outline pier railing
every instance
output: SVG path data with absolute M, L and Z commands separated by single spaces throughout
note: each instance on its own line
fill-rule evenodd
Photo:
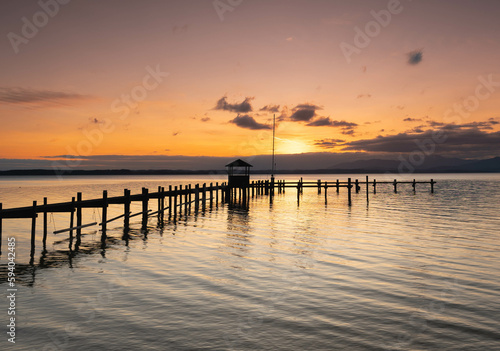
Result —
M 347 188 L 348 205 L 352 205 L 352 189 L 358 194 L 361 189 L 361 185 L 365 185 L 367 202 L 369 199 L 369 187 L 373 186 L 373 193 L 376 193 L 378 184 L 392 184 L 395 194 L 398 190 L 398 185 L 405 184 L 411 184 L 415 192 L 417 184 L 430 184 L 432 194 L 436 182 L 432 179 L 428 181 L 383 181 L 369 180 L 367 176 L 365 181 L 353 180 L 349 177 L 347 181 L 303 181 L 301 177 L 299 181 L 294 182 L 282 180 L 263 180 L 253 181 L 245 188 L 229 188 L 226 183 L 178 186 L 167 188 L 159 186 L 157 192 L 151 192 L 145 187 L 140 194 L 131 194 L 130 189 L 124 189 L 124 196 L 109 197 L 107 190 L 103 191 L 102 198 L 84 200 L 81 191 L 70 201 L 62 203 L 49 204 L 45 196 L 42 205 L 34 201 L 32 206 L 4 209 L 0 202 L 0 255 L 2 242 L 2 219 L 23 218 L 32 219 L 31 234 L 31 245 L 33 251 L 35 246 L 36 226 L 36 220 L 39 214 L 43 214 L 43 242 L 45 247 L 48 232 L 47 225 L 47 213 L 70 213 L 70 227 L 53 231 L 54 234 L 69 232 L 71 237 L 75 231 L 78 236 L 83 228 L 99 225 L 105 238 L 108 223 L 124 218 L 123 219 L 124 230 L 128 230 L 131 218 L 142 215 L 142 228 L 146 229 L 149 217 L 157 215 L 159 220 L 163 221 L 166 211 L 169 218 L 180 216 L 191 212 L 191 206 L 194 206 L 194 212 L 205 211 L 208 204 L 212 208 L 214 204 L 224 203 L 246 205 L 249 198 L 260 195 L 270 195 L 271 201 L 276 192 L 285 193 L 286 189 L 293 188 L 297 189 L 297 200 L 300 204 L 300 198 L 304 188 L 317 188 L 318 195 L 324 191 L 326 201 L 328 189 L 334 188 L 338 194 L 341 188 Z M 97 208 L 102 209 L 102 218 L 101 222 L 82 223 L 82 212 L 84 208 Z M 108 205 L 123 205 L 123 214 L 112 218 L 108 218 Z M 132 202 L 141 202 L 142 210 L 136 213 L 131 213 L 131 206 Z M 157 209 L 153 212 L 149 204 L 151 200 L 157 200 Z

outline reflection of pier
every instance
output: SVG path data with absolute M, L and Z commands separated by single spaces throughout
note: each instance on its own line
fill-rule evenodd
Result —
M 102 232 L 101 242 L 105 242 L 106 238 L 107 224 L 123 218 L 124 236 L 125 240 L 130 227 L 130 218 L 137 216 L 142 216 L 141 232 L 146 234 L 149 217 L 156 215 L 159 223 L 163 225 L 165 216 L 168 212 L 168 219 L 175 222 L 178 216 L 187 215 L 206 210 L 208 205 L 211 209 L 221 203 L 228 203 L 230 207 L 248 209 L 249 199 L 258 196 L 268 195 L 272 203 L 275 193 L 284 194 L 287 188 L 295 188 L 297 192 L 297 199 L 298 205 L 304 188 L 317 188 L 318 195 L 324 192 L 326 203 L 328 190 L 334 188 L 338 194 L 341 188 L 347 188 L 348 205 L 352 205 L 352 188 L 357 194 L 361 189 L 361 185 L 365 184 L 367 201 L 369 200 L 369 186 L 373 186 L 373 192 L 376 193 L 378 184 L 392 184 L 396 194 L 400 184 L 411 184 L 415 192 L 417 184 L 430 184 L 433 193 L 435 181 L 426 182 L 422 181 L 398 181 L 386 182 L 369 181 L 367 176 L 365 181 L 352 180 L 331 182 L 318 180 L 317 182 L 305 182 L 301 179 L 296 182 L 287 182 L 283 180 L 262 180 L 249 182 L 249 169 L 250 165 L 243 161 L 238 160 L 228 165 L 229 183 L 203 185 L 169 186 L 168 191 L 163 187 L 158 187 L 158 192 L 149 192 L 148 188 L 143 188 L 141 194 L 132 195 L 129 190 L 125 188 L 123 196 L 109 197 L 105 189 L 101 199 L 83 200 L 82 193 L 77 193 L 77 198 L 73 197 L 71 202 L 48 204 L 46 197 L 43 204 L 39 206 L 35 200 L 32 206 L 19 208 L 3 209 L 0 203 L 0 255 L 2 242 L 2 219 L 23 218 L 31 219 L 31 256 L 33 261 L 36 233 L 36 220 L 39 214 L 43 214 L 43 247 L 45 248 L 47 236 L 48 213 L 63 212 L 70 214 L 69 227 L 64 229 L 54 231 L 55 234 L 69 232 L 69 241 L 73 241 L 74 232 L 78 243 L 83 228 L 99 225 Z M 82 224 L 82 213 L 84 208 L 97 208 L 102 210 L 102 221 Z M 113 204 L 123 205 L 123 214 L 112 218 L 108 218 L 108 206 Z M 142 211 L 132 214 L 130 210 L 132 202 L 138 202 L 142 204 Z M 151 200 L 157 200 L 157 209 L 153 212 L 149 205 Z M 244 171 L 235 171 L 239 167 Z

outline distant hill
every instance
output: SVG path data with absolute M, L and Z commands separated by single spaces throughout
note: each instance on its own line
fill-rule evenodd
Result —
M 500 157 L 482 160 L 469 160 L 458 158 L 448 158 L 436 155 L 432 155 L 425 158 L 421 165 L 416 165 L 408 163 L 404 164 L 401 160 L 381 159 L 369 159 L 338 163 L 327 168 L 317 169 L 309 169 L 299 162 L 293 165 L 297 168 L 281 169 L 276 171 L 275 174 L 287 174 L 292 173 L 301 174 L 363 173 L 437 173 L 450 173 L 455 172 L 459 173 L 470 172 L 500 172 Z M 126 169 L 90 170 L 73 169 L 63 175 L 183 175 L 226 174 L 225 170 L 170 170 L 166 169 L 150 170 L 130 170 Z M 0 171 L 0 176 L 48 176 L 61 175 L 50 169 L 33 169 L 31 170 L 18 170 Z M 252 174 L 270 174 L 270 169 L 253 169 Z

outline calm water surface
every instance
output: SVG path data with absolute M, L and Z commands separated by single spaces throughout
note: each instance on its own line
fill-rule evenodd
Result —
M 416 175 L 417 179 L 438 181 L 435 194 L 430 194 L 428 185 L 418 185 L 415 195 L 410 185 L 400 186 L 398 195 L 393 193 L 391 185 L 379 185 L 367 206 L 365 190 L 353 195 L 353 205 L 349 209 L 344 188 L 338 196 L 333 188 L 328 191 L 327 200 L 314 189 L 305 189 L 299 205 L 294 188 L 277 195 L 271 205 L 268 197 L 251 198 L 249 210 L 229 209 L 226 204 L 161 223 L 153 215 L 146 233 L 140 231 L 140 217 L 135 217 L 127 240 L 120 220 L 110 223 L 107 240 L 103 243 L 97 227 L 84 228 L 80 243 L 70 242 L 67 234 L 53 235 L 52 230 L 68 228 L 69 214 L 49 214 L 49 235 L 45 253 L 41 244 L 41 224 L 39 219 L 35 254 L 30 265 L 30 219 L 4 220 L 0 283 L 1 294 L 7 296 L 7 237 L 15 237 L 17 242 L 16 344 L 7 342 L 8 304 L 6 297 L 0 301 L 0 319 L 4 331 L 0 337 L 0 350 L 500 350 L 500 236 L 499 232 L 500 174 L 478 175 Z M 49 203 L 69 200 L 81 190 L 85 199 L 99 197 L 106 188 L 112 196 L 122 195 L 124 187 L 137 194 L 144 185 L 152 191 L 159 186 L 224 181 L 224 177 L 159 177 L 74 177 L 58 181 L 52 178 L 0 178 L 0 201 L 5 208 L 27 206 L 48 196 Z M 84 209 L 84 223 L 100 221 L 100 210 Z M 308 175 L 304 180 L 336 180 L 337 176 Z M 111 205 L 109 218 L 121 214 L 122 206 Z M 391 179 L 395 176 L 374 175 L 377 180 Z M 132 212 L 140 212 L 140 204 L 134 204 Z M 295 181 L 299 176 L 285 176 Z

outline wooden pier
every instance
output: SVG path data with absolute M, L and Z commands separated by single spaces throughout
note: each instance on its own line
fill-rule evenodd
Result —
M 4 209 L 0 202 L 0 255 L 2 244 L 2 223 L 3 219 L 22 218 L 31 219 L 31 249 L 33 254 L 35 248 L 36 228 L 36 220 L 39 214 L 43 215 L 43 244 L 45 248 L 48 231 L 47 225 L 48 213 L 69 213 L 69 227 L 53 231 L 54 234 L 67 233 L 72 237 L 74 231 L 79 238 L 82 229 L 94 226 L 101 226 L 102 240 L 106 240 L 106 233 L 108 224 L 122 218 L 125 233 L 130 228 L 130 218 L 142 216 L 141 227 L 146 232 L 149 217 L 157 215 L 159 222 L 163 223 L 166 212 L 169 219 L 176 220 L 177 216 L 188 215 L 194 210 L 195 213 L 206 210 L 207 205 L 211 208 L 220 203 L 247 208 L 249 199 L 258 196 L 269 196 L 271 201 L 276 193 L 284 194 L 286 190 L 292 188 L 296 189 L 298 205 L 304 188 L 317 188 L 318 195 L 324 192 L 326 202 L 328 189 L 335 188 L 337 195 L 342 187 L 347 189 L 348 206 L 352 205 L 352 191 L 359 193 L 363 184 L 366 188 L 367 201 L 369 201 L 369 186 L 373 187 L 373 194 L 377 193 L 377 184 L 392 184 L 394 193 L 398 193 L 398 185 L 411 184 L 415 193 L 417 184 L 431 184 L 430 192 L 434 192 L 435 180 L 425 181 L 378 181 L 374 179 L 370 182 L 367 176 L 365 181 L 354 180 L 340 181 L 331 182 L 318 180 L 313 182 L 306 182 L 301 179 L 295 182 L 280 180 L 263 180 L 253 181 L 244 187 L 230 187 L 225 183 L 179 186 L 169 186 L 168 190 L 159 186 L 156 192 L 150 192 L 148 188 L 143 188 L 140 194 L 131 194 L 130 190 L 124 189 L 124 196 L 109 197 L 107 190 L 104 190 L 101 198 L 84 200 L 81 191 L 70 201 L 62 203 L 49 204 L 46 197 L 41 205 L 34 201 L 32 206 L 17 208 Z M 83 208 L 101 209 L 102 217 L 101 222 L 82 223 L 83 218 L 82 213 Z M 112 218 L 108 218 L 108 205 L 123 205 L 123 214 Z M 142 206 L 142 211 L 135 213 L 131 213 L 131 206 L 132 202 L 139 202 Z M 154 212 L 150 205 L 151 200 L 156 200 L 157 205 Z

